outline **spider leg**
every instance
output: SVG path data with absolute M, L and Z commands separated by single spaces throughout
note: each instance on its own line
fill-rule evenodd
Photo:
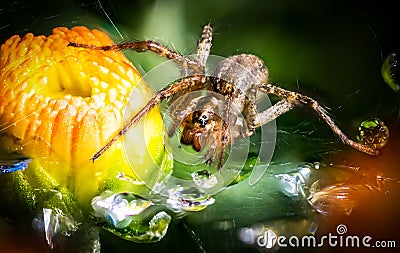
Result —
M 155 41 L 149 40 L 141 41 L 127 42 L 123 43 L 104 46 L 98 46 L 87 44 L 83 44 L 74 42 L 70 42 L 67 46 L 86 48 L 94 50 L 111 51 L 118 51 L 126 49 L 130 49 L 139 52 L 150 51 L 160 55 L 164 57 L 175 61 L 178 65 L 182 66 L 185 72 L 188 68 L 193 70 L 195 74 L 196 73 L 202 73 L 202 66 L 199 66 L 199 61 L 191 59 L 182 55 Z
M 258 128 L 274 120 L 283 114 L 289 111 L 294 108 L 295 104 L 285 99 L 283 99 L 278 102 L 269 108 L 262 112 L 254 115 L 254 119 L 252 125 L 254 128 Z M 239 119 L 234 125 L 237 130 L 233 132 L 232 139 L 241 138 L 245 138 L 251 136 L 254 132 L 250 128 L 243 125 L 247 124 L 248 127 L 250 123 L 249 120 L 250 116 L 247 111 L 242 111 L 243 115 L 246 120 Z
M 215 138 L 211 134 L 205 139 L 204 144 L 210 144 L 206 153 L 205 157 L 205 161 L 208 166 L 212 164 L 213 158 L 218 146 Z
M 307 96 L 291 91 L 286 90 L 275 86 L 270 84 L 264 84 L 259 87 L 260 90 L 265 92 L 269 94 L 272 94 L 284 99 L 290 103 L 294 105 L 300 103 L 309 106 L 323 119 L 336 135 L 340 138 L 342 142 L 358 150 L 371 155 L 376 155 L 380 152 L 370 147 L 356 142 L 347 137 L 340 129 L 322 106 L 315 100 Z M 278 107 L 273 110 L 278 109 L 277 112 L 278 112 L 277 116 L 292 109 L 291 105 L 286 102 L 282 102 L 281 108 Z M 262 123 L 260 119 L 260 123 Z
M 197 54 L 197 59 L 201 66 L 204 68 L 210 52 L 212 44 L 212 28 L 210 24 L 207 24 L 203 29 L 202 35 L 198 43 Z
M 198 99 L 193 99 L 195 100 L 191 100 L 189 104 L 185 103 L 181 103 L 179 104 L 171 110 L 171 117 L 174 121 L 171 126 L 168 132 L 168 136 L 170 137 L 174 134 L 176 129 L 180 126 L 182 122 L 188 115 L 194 111 L 197 106 L 198 102 Z
M 188 89 L 191 87 L 196 86 L 207 85 L 207 80 L 204 76 L 196 75 L 194 76 L 186 77 L 171 85 L 159 91 L 154 96 L 137 114 L 130 119 L 116 135 L 97 152 L 92 156 L 91 160 L 94 161 L 100 157 L 111 145 L 119 139 L 119 137 L 125 134 L 129 128 L 135 124 L 143 117 L 154 107 L 160 102 L 165 99 L 171 96 L 184 89 Z
M 225 116 L 222 123 L 222 128 L 218 137 L 219 139 L 220 137 L 220 142 L 221 144 L 219 148 L 218 159 L 218 170 L 220 170 L 221 169 L 223 165 L 224 157 L 227 145 L 230 141 L 231 137 L 230 139 L 229 133 L 230 135 L 229 129 L 229 125 L 231 125 L 230 119 L 232 103 L 229 99 L 225 105 L 224 112 Z
M 245 124 L 242 124 L 239 131 L 237 131 L 240 138 L 244 138 L 250 136 L 254 133 L 256 127 L 257 111 L 254 102 L 256 99 L 256 93 L 255 89 L 251 88 L 252 89 L 249 89 L 245 97 L 246 98 L 244 103 L 243 108 L 242 114 L 244 119 Z M 234 126 L 239 126 L 238 124 Z
M 194 91 L 201 91 L 208 86 L 202 83 L 200 85 L 196 85 L 175 94 L 169 98 L 171 113 L 170 112 L 171 117 L 174 121 L 171 126 L 169 130 L 169 136 L 171 137 L 174 133 L 176 129 L 183 121 L 188 115 L 200 109 L 205 109 L 209 103 L 212 103 L 213 96 L 205 96 L 200 93 Z
M 218 170 L 220 170 L 222 168 L 227 144 L 229 143 L 229 133 L 228 124 L 225 122 L 223 122 L 223 126 L 221 132 L 220 139 L 221 137 L 221 145 L 218 156 Z
M 255 125 L 255 127 L 260 127 L 274 120 L 280 116 L 281 115 L 289 111 L 294 108 L 295 104 L 291 102 L 286 99 L 282 99 L 271 107 L 264 111 L 260 113 L 256 116 Z
M 208 133 L 207 135 L 203 135 L 201 139 L 199 139 L 201 148 L 203 148 L 210 144 L 206 153 L 205 158 L 206 164 L 209 165 L 213 162 L 213 158 L 216 157 L 218 161 L 217 167 L 219 171 L 223 167 L 224 157 L 226 150 L 227 146 L 234 137 L 230 136 L 231 133 L 229 128 L 234 126 L 235 122 L 231 122 L 231 117 L 230 119 L 231 113 L 232 103 L 229 99 L 224 105 L 224 109 L 222 117 L 215 115 L 220 120 L 215 120 L 216 126 L 217 131 L 212 131 L 212 133 Z

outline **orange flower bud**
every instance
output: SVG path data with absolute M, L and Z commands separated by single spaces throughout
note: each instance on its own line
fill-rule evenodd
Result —
M 1 46 L 0 63 L 0 132 L 3 137 L 2 144 L 11 151 L 19 153 L 36 160 L 59 182 L 64 185 L 75 187 L 75 192 L 82 196 L 89 198 L 99 190 L 99 186 L 107 178 L 120 171 L 132 177 L 136 177 L 130 166 L 147 174 L 165 157 L 162 136 L 162 121 L 158 110 L 154 109 L 147 118 L 129 131 L 131 136 L 141 136 L 140 140 L 124 140 L 135 142 L 134 148 L 129 150 L 129 155 L 134 164 L 129 164 L 124 152 L 122 139 L 94 163 L 90 161 L 91 156 L 110 140 L 120 129 L 124 120 L 124 115 L 131 92 L 134 100 L 129 109 L 131 113 L 137 112 L 152 96 L 151 92 L 141 80 L 141 76 L 122 52 L 94 50 L 67 46 L 69 42 L 75 42 L 96 45 L 110 45 L 114 42 L 103 32 L 80 26 L 70 29 L 62 27 L 55 28 L 50 36 L 38 36 L 28 33 L 22 39 L 16 35 L 11 37 Z M 142 127 L 146 123 L 146 130 Z

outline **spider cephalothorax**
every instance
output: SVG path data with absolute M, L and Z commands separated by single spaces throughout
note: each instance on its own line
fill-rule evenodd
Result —
M 198 44 L 197 56 L 195 59 L 184 56 L 154 41 L 147 41 L 131 42 L 106 46 L 95 46 L 71 42 L 69 46 L 89 48 L 96 50 L 112 50 L 131 49 L 138 52 L 151 51 L 173 60 L 181 67 L 183 76 L 181 79 L 157 92 L 151 100 L 107 143 L 91 158 L 95 160 L 100 156 L 121 136 L 161 101 L 169 98 L 171 105 L 171 117 L 174 121 L 169 130 L 169 135 L 173 134 L 178 127 L 182 127 L 181 143 L 193 145 L 194 149 L 198 151 L 208 148 L 205 159 L 209 165 L 216 153 L 218 158 L 218 169 L 222 168 L 225 150 L 234 139 L 251 136 L 256 128 L 270 122 L 299 104 L 310 106 L 329 126 L 336 135 L 346 144 L 365 153 L 376 155 L 378 151 L 368 146 L 352 141 L 342 132 L 318 102 L 310 97 L 294 92 L 286 90 L 268 83 L 268 70 L 263 61 L 255 55 L 245 54 L 231 56 L 221 61 L 215 68 L 211 75 L 205 75 L 205 66 L 211 49 L 212 29 L 210 25 L 206 25 Z M 282 99 L 278 103 L 258 114 L 255 105 L 256 95 L 260 92 L 274 95 Z M 206 94 L 199 92 L 206 89 Z
M 211 162 L 212 156 L 215 150 L 218 145 L 219 135 L 222 131 L 224 122 L 220 117 L 209 110 L 202 110 L 194 112 L 187 116 L 182 124 L 183 129 L 181 137 L 181 143 L 189 145 L 193 145 L 193 148 L 197 151 L 201 151 L 209 145 L 208 155 L 206 156 L 206 160 L 209 164 Z

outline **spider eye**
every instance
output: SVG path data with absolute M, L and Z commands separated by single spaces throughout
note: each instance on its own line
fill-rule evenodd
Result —
M 195 122 L 198 123 L 199 123 L 200 127 L 204 127 L 208 124 L 209 116 L 204 113 L 199 113 L 201 112 L 197 113 L 196 117 L 195 118 Z
M 208 122 L 208 118 L 207 116 L 203 114 L 203 115 L 200 116 L 199 121 L 201 127 L 205 127 L 205 126 Z

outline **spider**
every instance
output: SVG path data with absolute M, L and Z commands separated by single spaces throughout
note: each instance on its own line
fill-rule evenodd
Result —
M 205 65 L 210 53 L 212 38 L 212 26 L 209 24 L 203 27 L 202 35 L 198 42 L 196 57 L 192 58 L 182 55 L 155 41 L 150 40 L 129 42 L 104 46 L 97 46 L 70 42 L 68 46 L 87 48 L 95 50 L 116 50 L 131 49 L 137 52 L 150 51 L 172 60 L 180 66 L 184 77 L 158 91 L 138 113 L 130 119 L 114 137 L 92 156 L 92 162 L 97 159 L 132 126 L 142 119 L 151 109 L 164 100 L 176 101 L 178 97 L 202 90 L 206 90 L 218 94 L 220 99 L 215 96 L 189 96 L 175 105 L 171 111 L 171 115 L 174 121 L 169 132 L 170 137 L 178 126 L 182 127 L 181 143 L 192 145 L 197 152 L 206 148 L 205 160 L 209 165 L 216 156 L 218 162 L 218 169 L 222 168 L 226 148 L 234 139 L 252 136 L 257 127 L 264 125 L 301 104 L 311 107 L 344 143 L 358 150 L 371 155 L 377 155 L 378 151 L 368 146 L 356 142 L 348 138 L 339 128 L 321 105 L 313 98 L 291 91 L 276 86 L 268 83 L 268 69 L 260 58 L 251 54 L 243 54 L 231 56 L 221 61 L 216 67 L 212 75 L 208 76 L 205 73 Z M 256 96 L 259 92 L 274 95 L 282 99 L 271 107 L 260 113 L 257 113 L 255 104 Z M 238 114 L 242 114 L 243 118 L 239 119 Z

